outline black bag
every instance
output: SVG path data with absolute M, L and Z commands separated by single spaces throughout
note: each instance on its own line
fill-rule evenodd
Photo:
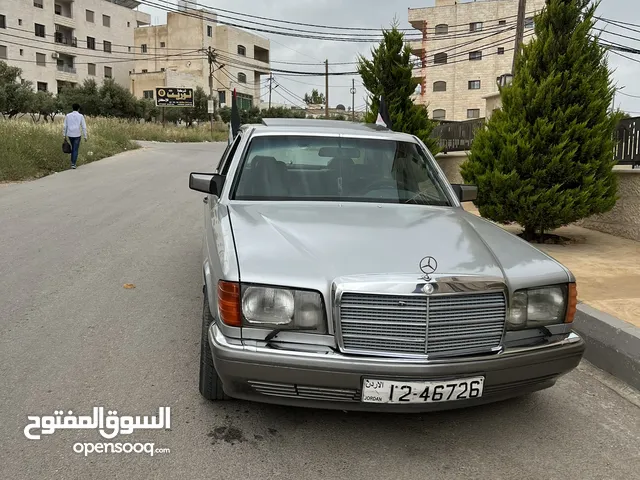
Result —
M 69 154 L 72 152 L 72 148 L 70 144 L 67 140 L 66 138 L 65 138 L 62 145 L 62 149 L 63 153 L 68 154 Z

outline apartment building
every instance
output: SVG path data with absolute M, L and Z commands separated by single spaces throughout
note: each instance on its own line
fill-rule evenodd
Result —
M 218 24 L 215 15 L 204 11 L 182 7 L 180 12 L 168 12 L 166 24 L 136 28 L 134 33 L 135 53 L 135 67 L 131 74 L 131 91 L 139 98 L 153 98 L 156 86 L 201 88 L 209 92 L 210 65 L 206 52 L 211 48 L 216 57 L 213 66 L 213 92 L 220 105 L 231 105 L 231 94 L 236 88 L 239 109 L 247 109 L 260 104 L 260 88 L 262 76 L 270 75 L 270 41 L 240 29 Z
M 418 66 L 414 71 L 414 76 L 420 80 L 420 91 L 413 97 L 416 103 L 427 105 L 432 119 L 460 121 L 486 117 L 487 98 L 498 91 L 497 78 L 511 73 L 518 11 L 518 0 L 480 0 L 463 3 L 459 0 L 435 0 L 435 6 L 423 8 L 410 8 L 408 12 L 409 23 L 423 35 L 421 40 L 411 42 L 412 53 L 418 57 Z M 544 8 L 545 0 L 526 0 L 524 42 L 530 41 L 534 33 L 534 15 Z
M 124 86 L 128 86 L 130 71 L 133 65 L 133 33 L 136 27 L 150 23 L 150 15 L 136 10 L 139 3 L 133 0 L 0 0 L 0 60 L 22 69 L 22 79 L 33 83 L 35 89 L 56 93 L 65 86 L 74 86 L 88 78 L 94 78 L 100 85 L 105 78 L 113 78 Z

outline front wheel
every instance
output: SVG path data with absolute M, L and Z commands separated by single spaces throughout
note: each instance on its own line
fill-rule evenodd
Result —
M 208 299 L 208 295 L 205 287 L 204 294 L 202 326 L 201 341 L 200 368 L 199 389 L 202 396 L 208 400 L 227 400 L 231 398 L 227 395 L 224 392 L 222 383 L 214 367 L 212 355 L 208 340 L 208 333 L 210 325 L 215 321 L 211 314 Z

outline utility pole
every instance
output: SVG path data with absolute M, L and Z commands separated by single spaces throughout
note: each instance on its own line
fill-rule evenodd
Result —
M 356 91 L 355 84 L 355 79 L 352 79 L 352 87 L 350 91 L 352 95 L 352 122 L 355 122 L 355 95 Z
M 325 62 L 325 118 L 328 119 L 329 117 L 329 77 L 328 58 Z
M 213 112 L 210 117 L 211 131 L 213 135 L 213 126 L 214 120 L 216 113 L 216 107 L 215 102 L 213 96 L 213 80 L 214 64 L 216 56 L 210 45 L 206 51 L 208 59 L 209 67 L 209 80 L 210 100 L 214 101 L 213 106 Z
M 270 72 L 269 83 L 269 111 L 271 108 L 272 90 L 273 75 Z
M 513 58 L 512 69 L 511 73 L 515 76 L 515 69 L 518 53 L 523 40 L 524 30 L 525 13 L 526 5 L 526 0 L 519 0 L 518 8 L 517 25 L 514 49 Z

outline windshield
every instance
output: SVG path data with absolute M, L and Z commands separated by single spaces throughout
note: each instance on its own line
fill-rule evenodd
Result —
M 251 140 L 247 154 L 237 173 L 237 182 L 234 200 L 292 200 L 303 201 L 308 200 L 401 203 L 447 206 L 451 205 L 433 167 L 417 143 L 391 140 L 310 136 L 259 136 Z

